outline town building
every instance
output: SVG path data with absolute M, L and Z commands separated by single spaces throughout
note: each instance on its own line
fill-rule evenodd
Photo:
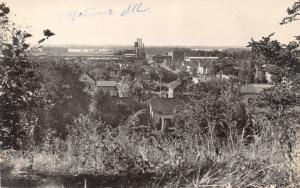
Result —
M 119 80 L 119 71 L 120 73 L 119 69 L 113 68 L 111 69 L 110 69 L 108 73 L 109 79 L 107 80 L 111 81 L 115 81 L 118 82 Z
M 184 104 L 181 103 L 173 99 L 163 98 L 152 98 L 149 103 L 150 113 L 150 117 L 152 121 L 153 125 L 158 125 L 161 132 L 164 132 L 166 128 L 172 124 L 172 121 L 176 113 L 180 111 L 184 110 Z
M 259 93 L 263 91 L 265 89 L 271 88 L 274 85 L 264 84 L 247 84 L 249 85 L 245 85 L 240 88 L 240 92 L 243 98 L 243 102 L 248 103 L 256 99 Z
M 96 81 L 95 77 L 91 75 L 91 74 L 87 72 L 87 73 L 82 74 L 79 78 L 79 81 L 83 82 L 85 85 L 85 87 L 84 91 L 86 92 L 93 93 L 95 91 L 96 87 Z
M 198 63 L 197 74 L 200 76 L 206 75 L 207 76 L 215 76 L 216 69 L 214 63 L 215 62 L 200 62 L 202 63 Z
M 135 53 L 125 53 L 127 54 L 123 54 L 123 57 L 126 59 L 131 60 L 136 58 L 137 54 Z
M 97 91 L 101 91 L 105 93 L 109 93 L 112 96 L 117 97 L 118 95 L 118 83 L 115 81 L 97 81 L 96 83 Z
M 159 82 L 154 89 L 154 93 L 157 97 L 162 98 L 168 98 L 169 91 L 169 87 L 166 85 L 162 83 L 163 84 L 159 84 Z
M 208 73 L 208 65 L 205 63 L 200 63 L 199 62 L 198 67 L 197 73 L 200 75 L 207 75 Z
M 201 62 L 210 60 L 211 61 L 215 61 L 219 59 L 219 57 L 208 57 L 204 56 L 206 57 L 201 56 L 197 57 L 199 56 L 188 56 L 184 58 L 185 62 Z
M 172 56 L 166 55 L 156 55 L 152 57 L 152 60 L 156 63 L 164 63 L 162 62 L 170 63 L 172 60 Z
M 185 52 L 181 50 L 176 50 L 178 51 L 174 51 L 168 52 L 168 56 L 171 56 L 172 60 L 172 61 L 177 62 L 183 62 L 185 57 Z
M 181 88 L 182 84 L 180 80 L 177 80 L 172 82 L 169 84 L 168 93 L 167 99 L 168 98 L 174 98 L 174 94 L 175 94 L 181 91 L 182 87 Z
M 142 42 L 142 38 L 137 38 L 137 40 L 138 41 L 134 42 L 134 46 L 135 58 L 138 59 L 146 59 L 146 56 L 144 48 L 144 43 Z
M 189 56 L 185 57 L 185 62 L 187 69 L 188 67 L 188 72 L 189 72 L 195 76 L 197 75 L 201 76 L 202 75 L 206 75 L 215 74 L 216 64 L 218 63 L 219 57 L 213 57 L 193 56 Z M 195 73 L 193 73 L 193 70 L 195 70 Z

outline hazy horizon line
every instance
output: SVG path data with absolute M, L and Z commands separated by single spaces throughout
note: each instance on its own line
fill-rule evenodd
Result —
M 168 45 L 152 44 L 148 44 L 150 45 L 145 45 L 145 48 L 150 47 L 162 47 L 187 48 L 248 48 L 250 47 L 239 45 Z M 46 44 L 42 46 L 45 47 L 67 47 L 74 46 L 79 47 L 77 46 L 88 47 L 133 47 L 133 43 L 132 45 L 130 44 L 77 44 L 73 43 L 75 44 Z

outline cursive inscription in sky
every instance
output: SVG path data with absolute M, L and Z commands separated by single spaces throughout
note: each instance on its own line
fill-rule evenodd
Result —
M 118 16 L 123 17 L 131 15 L 136 15 L 148 12 L 149 10 L 150 9 L 146 7 L 143 2 L 139 2 L 141 3 L 130 4 L 121 9 L 116 9 L 112 8 L 102 9 L 92 8 L 81 10 L 74 10 L 66 13 L 62 15 L 64 19 L 70 20 L 72 21 L 77 20 L 81 18 L 88 17 L 97 17 L 114 16 Z

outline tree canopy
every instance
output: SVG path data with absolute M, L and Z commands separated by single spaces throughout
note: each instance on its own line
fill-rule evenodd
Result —
M 300 13 L 300 1 L 295 1 L 297 2 L 294 2 L 292 6 L 287 9 L 287 12 L 288 16 L 283 18 L 283 19 L 280 24 L 282 25 L 284 24 L 291 23 L 291 22 L 299 20 L 300 18 L 299 19 Z
M 33 63 L 28 57 L 31 52 L 31 49 L 27 39 L 31 37 L 31 34 L 21 30 L 13 23 L 9 19 L 10 10 L 3 2 L 0 6 L 0 35 L 1 39 L 0 52 L 0 107 L 1 111 L 0 116 L 0 141 L 1 139 L 0 147 L 5 148 L 13 147 L 14 148 L 19 148 L 26 140 L 26 136 L 28 136 L 37 122 L 36 116 L 32 113 L 32 109 L 39 104 L 38 89 L 41 87 L 39 81 L 40 81 L 40 77 L 36 75 L 35 71 L 33 67 Z M 48 32 L 44 32 L 46 39 L 55 34 L 49 30 L 44 30 Z

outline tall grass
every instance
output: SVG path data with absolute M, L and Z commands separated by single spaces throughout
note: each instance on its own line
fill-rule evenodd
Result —
M 71 134 L 66 141 L 55 140 L 50 144 L 39 147 L 35 147 L 30 151 L 11 151 L 1 152 L 3 157 L 15 166 L 12 173 L 28 172 L 35 174 L 58 176 L 73 176 L 85 174 L 96 175 L 110 175 L 155 173 L 157 177 L 163 177 L 159 183 L 171 187 L 277 187 L 299 187 L 299 178 L 297 171 L 297 165 L 284 155 L 282 147 L 274 134 L 271 139 L 267 139 L 270 135 L 270 130 L 253 135 L 251 143 L 245 144 L 245 136 L 231 133 L 221 147 L 219 141 L 213 136 L 187 135 L 182 138 L 174 138 L 169 135 L 162 135 L 150 129 L 139 130 L 125 125 L 114 129 L 101 122 L 92 120 L 87 116 L 82 116 L 75 121 L 74 128 L 70 127 Z

